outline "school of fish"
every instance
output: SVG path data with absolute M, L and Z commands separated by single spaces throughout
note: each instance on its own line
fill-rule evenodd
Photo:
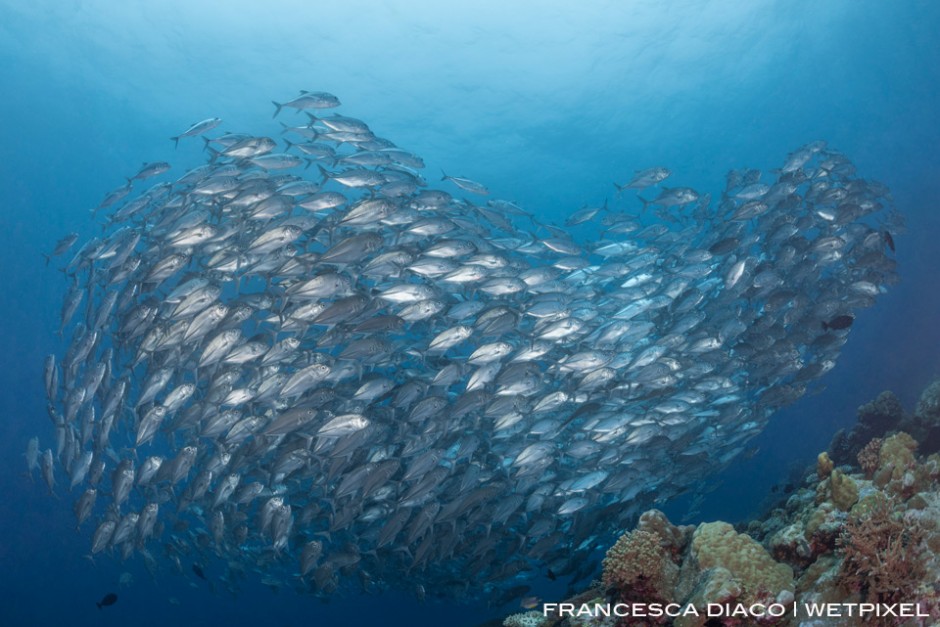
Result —
M 172 138 L 183 149 L 202 138 L 209 160 L 171 182 L 151 182 L 171 169 L 170 163 L 148 163 L 95 209 L 105 231 L 71 251 L 79 236 L 65 236 L 46 258 L 61 259 L 68 285 L 60 318 L 67 349 L 46 359 L 44 373 L 54 444 L 30 440 L 26 460 L 53 492 L 72 496 L 78 525 L 90 538 L 90 554 L 139 555 L 154 572 L 168 566 L 234 587 L 246 576 L 324 596 L 345 590 L 403 588 L 444 596 L 488 594 L 498 603 L 527 594 L 529 579 L 544 572 L 579 580 L 594 575 L 600 549 L 641 510 L 694 488 L 741 453 L 776 409 L 793 402 L 834 365 L 858 310 L 870 306 L 896 279 L 893 236 L 902 226 L 884 185 L 858 177 L 849 159 L 819 141 L 797 149 L 772 173 L 731 171 L 720 198 L 664 184 L 671 172 L 656 166 L 618 183 L 613 206 L 585 207 L 555 227 L 509 201 L 490 199 L 484 184 L 448 174 L 433 188 L 422 175 L 423 159 L 374 134 L 364 121 L 325 111 L 341 104 L 331 93 L 304 92 L 275 109 L 295 109 L 302 125 L 283 127 L 284 152 L 273 137 L 231 133 L 208 136 L 222 121 L 211 117 Z

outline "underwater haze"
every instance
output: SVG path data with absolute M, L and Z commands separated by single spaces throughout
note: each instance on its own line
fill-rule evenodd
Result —
M 341 595 L 305 595 L 266 579 L 262 561 L 252 562 L 236 589 L 223 580 L 225 559 L 202 559 L 198 574 L 186 552 L 181 573 L 168 566 L 171 523 L 150 549 L 161 561 L 153 577 L 139 554 L 122 561 L 119 550 L 91 551 L 96 520 L 77 528 L 72 505 L 85 486 L 69 487 L 69 473 L 59 466 L 54 496 L 23 456 L 30 438 L 38 436 L 41 449 L 56 448 L 42 374 L 47 354 L 65 358 L 72 331 L 59 336 L 64 299 L 73 281 L 60 271 L 85 241 L 118 231 L 91 211 L 146 163 L 171 163 L 169 182 L 210 159 L 199 136 L 170 141 L 199 120 L 222 118 L 206 138 L 235 132 L 281 139 L 304 141 L 281 129 L 314 124 L 302 110 L 274 108 L 305 90 L 335 94 L 341 107 L 310 110 L 322 120 L 335 113 L 367 122 L 371 132 L 422 159 L 428 187 L 484 206 L 487 199 L 506 199 L 532 217 L 515 216 L 496 243 L 512 240 L 517 267 L 538 267 L 548 251 L 522 252 L 517 238 L 551 239 L 564 229 L 599 261 L 601 228 L 570 218 L 579 208 L 609 206 L 596 216 L 630 215 L 646 227 L 660 220 L 719 251 L 716 239 L 738 220 L 701 203 L 702 220 L 683 208 L 709 193 L 714 207 L 731 193 L 735 212 L 752 197 L 727 181 L 728 171 L 760 170 L 769 185 L 785 174 L 789 155 L 808 145 L 813 159 L 824 160 L 818 141 L 852 160 L 845 189 L 865 178 L 888 186 L 890 200 L 864 184 L 866 201 L 893 204 L 906 222 L 871 223 L 873 234 L 888 229 L 897 252 L 878 251 L 897 262 L 898 284 L 886 279 L 873 307 L 858 310 L 835 368 L 812 377 L 807 394 L 777 405 L 758 401 L 742 376 L 741 388 L 762 431 L 743 418 L 732 423 L 747 436 L 729 459 L 681 477 L 682 463 L 649 466 L 674 482 L 677 490 L 656 496 L 657 476 L 644 477 L 644 507 L 654 503 L 677 521 L 740 520 L 758 513 L 770 489 L 816 457 L 837 430 L 853 423 L 857 407 L 889 388 L 910 408 L 921 390 L 940 373 L 940 294 L 937 287 L 940 183 L 940 5 L 933 2 L 826 1 L 758 2 L 713 1 L 556 3 L 534 2 L 172 2 L 0 2 L 3 228 L 0 267 L 4 269 L 2 378 L 0 559 L 5 596 L 0 622 L 6 625 L 168 624 L 372 625 L 475 625 L 517 609 L 515 597 L 499 608 L 492 601 L 520 581 L 545 600 L 564 597 L 565 580 L 493 578 L 496 594 L 481 594 L 470 581 L 464 598 L 435 574 L 416 595 L 416 567 L 386 572 L 379 593 L 362 596 L 353 585 L 341 586 Z M 514 439 L 482 432 L 473 442 L 508 467 L 525 465 Z M 395 351 L 422 350 L 444 327 L 419 327 L 396 341 Z M 341 167 L 288 170 L 333 190 L 348 191 L 335 180 Z M 668 167 L 668 180 L 617 191 L 640 170 Z M 563 498 L 543 512 L 557 513 L 560 545 L 567 542 L 566 511 L 586 504 Z M 512 350 L 549 335 L 520 321 L 509 340 Z M 47 265 L 44 257 L 67 233 L 78 233 L 78 245 Z M 701 285 L 705 300 L 696 310 L 717 316 L 721 287 Z M 545 394 L 569 390 L 563 368 L 544 373 Z M 611 493 L 587 502 L 604 530 L 618 520 L 601 518 Z M 125 427 L 117 448 L 148 444 L 137 428 Z M 696 200 L 663 200 L 660 189 L 697 189 Z M 454 366 L 489 364 L 481 357 L 451 352 Z M 388 285 L 337 270 L 387 297 Z M 345 254 L 310 238 L 321 260 Z M 363 554 L 383 548 L 363 525 Z M 168 459 L 184 444 L 159 435 Z M 464 579 L 473 568 L 452 555 L 453 568 Z M 181 365 L 176 369 L 202 386 L 196 367 Z M 846 333 L 836 312 L 820 321 Z M 546 467 L 566 479 L 574 471 L 560 463 Z M 623 407 L 647 409 L 645 398 L 623 400 Z M 497 301 L 469 290 L 460 300 Z M 95 607 L 110 592 L 119 596 L 113 606 Z M 408 369 L 425 375 L 426 361 L 416 360 Z M 251 252 L 259 252 L 258 230 L 251 230 Z M 575 351 L 568 345 L 554 349 L 567 360 Z M 474 181 L 486 186 L 487 197 L 472 192 Z M 460 468 L 463 455 L 438 467 Z M 468 179 L 439 181 L 440 172 Z M 800 292 L 813 297 L 812 285 L 800 283 Z M 154 451 L 141 449 L 137 466 Z M 349 157 L 349 141 L 335 149 Z M 518 295 L 520 310 L 534 305 Z M 322 427 L 319 440 L 334 444 Z M 293 538 L 287 552 L 301 553 Z M 780 252 L 768 244 L 765 258 Z

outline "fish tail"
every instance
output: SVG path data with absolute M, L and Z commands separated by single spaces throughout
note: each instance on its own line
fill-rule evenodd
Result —
M 284 141 L 285 145 L 285 150 L 290 150 L 295 144 L 287 139 L 285 137 Z
M 823 330 L 823 331 L 827 331 L 830 329 L 829 325 L 826 321 L 822 321 L 821 325 Z
M 615 182 L 613 184 L 617 191 L 617 198 L 620 198 L 624 189 L 626 188 L 626 185 L 620 185 Z M 606 199 L 605 201 L 605 208 L 606 206 Z
M 45 265 L 48 267 L 51 261 L 51 255 L 45 253 L 41 253 L 42 255 L 45 259 Z
M 276 117 L 280 112 L 283 106 L 283 104 L 277 102 L 272 100 L 272 104 L 274 104 L 276 108 L 274 113 L 272 116 L 272 118 Z
M 174 141 L 174 147 L 177 148 L 178 148 L 178 144 L 179 142 L 180 136 L 173 136 L 175 137 L 170 137 L 171 140 Z
M 331 173 L 324 168 L 323 167 L 323 166 L 318 164 L 318 168 L 320 172 L 324 179 L 324 185 L 331 177 Z
M 101 610 L 103 606 L 102 605 L 100 602 L 97 602 L 95 603 L 98 609 Z
M 443 181 L 448 179 L 449 178 L 447 174 L 446 176 L 446 172 L 441 169 L 442 175 L 442 176 L 441 180 Z
M 647 210 L 649 205 L 654 203 L 653 202 L 655 201 L 651 201 L 644 198 L 638 194 L 637 193 L 637 198 L 641 201 L 642 205 L 641 213 L 642 211 L 644 214 Z

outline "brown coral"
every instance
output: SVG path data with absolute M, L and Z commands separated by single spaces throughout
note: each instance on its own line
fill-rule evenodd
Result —
M 834 468 L 834 464 L 827 452 L 824 451 L 819 454 L 817 458 L 817 477 L 822 480 L 830 476 Z
M 859 466 L 864 473 L 867 479 L 871 479 L 878 468 L 880 460 L 880 451 L 883 440 L 880 438 L 875 438 L 866 444 L 858 454 L 857 459 Z
M 905 524 L 895 517 L 891 503 L 885 500 L 874 505 L 864 517 L 850 517 L 844 527 L 840 542 L 844 552 L 844 558 L 838 574 L 839 582 L 846 590 L 860 593 L 865 601 L 884 603 L 899 602 L 911 598 L 926 575 L 926 569 L 920 546 L 924 537 L 924 530 L 917 524 Z

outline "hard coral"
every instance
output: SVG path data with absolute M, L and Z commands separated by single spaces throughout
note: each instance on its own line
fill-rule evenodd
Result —
M 874 483 L 881 488 L 885 488 L 889 483 L 894 482 L 896 490 L 890 490 L 896 492 L 905 491 L 910 492 L 912 487 L 904 485 L 906 475 L 916 464 L 914 452 L 917 448 L 917 443 L 911 436 L 904 432 L 900 432 L 885 439 L 882 444 L 879 451 L 879 465 L 874 475 Z
M 734 596 L 742 602 L 751 603 L 763 600 L 768 596 L 774 599 L 782 590 L 794 590 L 793 571 L 789 566 L 775 562 L 763 547 L 749 536 L 736 533 L 731 525 L 722 522 L 700 524 L 693 537 L 692 544 L 692 556 L 701 569 L 723 569 L 733 579 L 740 592 Z M 721 598 L 717 602 L 724 602 L 728 599 Z M 709 603 L 713 599 L 704 599 Z
M 918 524 L 905 524 L 894 515 L 893 504 L 887 501 L 881 501 L 871 508 L 865 517 L 852 516 L 846 523 L 839 541 L 845 553 L 838 575 L 840 585 L 851 592 L 859 592 L 867 602 L 889 603 L 909 600 L 916 591 L 926 575 L 926 568 L 921 552 L 921 545 L 924 538 L 924 530 Z
M 834 437 L 829 447 L 829 454 L 836 465 L 851 464 L 865 444 L 869 442 L 872 438 L 884 436 L 889 431 L 900 428 L 901 423 L 905 420 L 903 409 L 896 395 L 887 391 L 881 393 L 876 399 L 858 408 L 858 422 L 851 429 L 839 431 Z
M 817 456 L 817 477 L 821 480 L 827 478 L 833 472 L 834 464 L 825 450 Z
M 531 611 L 529 612 L 519 613 L 508 616 L 503 622 L 504 627 L 539 627 L 546 622 L 545 617 L 539 611 Z
M 833 503 L 842 511 L 847 511 L 857 502 L 859 495 L 859 491 L 856 482 L 849 476 L 836 469 L 834 470 L 829 479 L 829 486 Z
M 634 600 L 648 602 L 652 596 L 662 598 L 668 587 L 665 581 L 667 562 L 675 567 L 666 555 L 661 545 L 661 538 L 657 533 L 643 530 L 635 530 L 621 536 L 608 552 L 603 562 L 603 571 L 602 582 L 606 588 L 616 590 L 621 600 Z
M 859 466 L 864 473 L 867 479 L 871 479 L 878 467 L 880 459 L 880 451 L 883 440 L 880 438 L 875 438 L 866 444 L 858 454 L 857 458 Z

